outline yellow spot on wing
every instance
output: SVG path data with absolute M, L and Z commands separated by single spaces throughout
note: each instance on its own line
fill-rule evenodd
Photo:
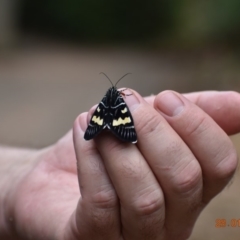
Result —
M 103 125 L 103 119 L 100 119 L 100 117 L 96 117 L 95 114 L 92 119 L 92 121 L 98 124 L 99 125 Z
M 126 107 L 122 110 L 121 111 L 122 113 L 126 113 L 127 112 L 127 108 Z
M 98 106 L 97 111 L 98 112 L 100 112 L 100 108 Z
M 111 125 L 115 126 L 118 126 L 122 124 L 124 125 L 131 122 L 131 121 L 130 117 L 127 117 L 123 119 L 122 118 L 118 118 L 118 120 L 113 120 L 113 124 Z

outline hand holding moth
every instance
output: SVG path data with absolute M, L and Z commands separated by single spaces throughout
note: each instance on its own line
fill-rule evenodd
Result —
M 113 135 L 105 131 L 96 137 L 95 141 L 85 142 L 82 137 L 87 125 L 86 114 L 82 114 L 75 123 L 74 133 L 75 145 L 78 162 L 78 172 L 82 199 L 79 205 L 79 217 L 76 222 L 78 226 L 86 226 L 82 233 L 86 240 L 91 228 L 98 226 L 99 231 L 92 235 L 90 239 L 122 239 L 126 240 L 157 239 L 187 239 L 200 212 L 209 201 L 224 188 L 236 169 L 237 163 L 236 151 L 226 133 L 204 111 L 181 95 L 170 90 L 159 94 L 154 100 L 153 107 L 149 104 L 135 92 L 133 96 L 129 96 L 125 100 L 128 105 L 133 117 L 138 138 L 137 145 L 122 142 Z M 100 231 L 104 231 L 104 238 L 99 237 Z M 91 219 L 92 213 L 95 217 Z M 93 113 L 89 113 L 89 118 Z
M 224 188 L 236 169 L 237 160 L 236 153 L 228 137 L 224 132 L 231 134 L 240 132 L 240 95 L 232 92 L 205 92 L 182 95 L 169 91 L 161 93 L 157 96 L 146 98 L 147 102 L 132 90 L 133 95 L 125 98 L 126 103 L 131 111 L 138 139 L 137 144 L 123 142 L 107 131 L 103 132 L 93 140 L 85 141 L 83 137 L 92 113 L 83 113 L 76 119 L 73 130 L 74 136 L 74 144 L 72 138 L 72 131 L 50 147 L 40 150 L 0 150 L 0 184 L 1 188 L 0 197 L 0 217 L 0 239 L 31 239 L 40 240 L 44 239 L 69 240 L 136 240 L 146 239 L 150 240 L 185 239 L 189 236 L 195 221 L 202 208 L 218 193 Z

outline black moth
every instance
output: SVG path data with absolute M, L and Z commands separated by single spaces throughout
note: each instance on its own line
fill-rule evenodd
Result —
M 119 79 L 115 85 L 114 85 L 105 73 L 100 73 L 105 75 L 111 83 L 113 85 L 108 90 L 103 98 L 97 107 L 92 116 L 89 124 L 84 135 L 84 140 L 89 140 L 93 138 L 98 134 L 105 128 L 110 129 L 117 137 L 123 141 L 135 143 L 137 142 L 137 136 L 134 125 L 133 119 L 129 110 L 122 96 L 129 96 L 123 93 L 124 90 L 118 91 L 116 87 L 117 83 L 124 77 L 130 73 L 126 74 L 121 78 Z

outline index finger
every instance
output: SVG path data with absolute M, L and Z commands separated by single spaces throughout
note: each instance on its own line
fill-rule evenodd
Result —
M 207 91 L 203 92 L 196 92 L 183 95 L 189 100 L 194 103 L 198 106 L 214 119 L 217 124 L 229 135 L 237 133 L 240 131 L 240 107 L 239 109 L 240 103 L 240 94 L 236 92 L 230 91 L 219 92 L 217 91 Z
M 240 94 L 236 92 L 232 91 L 225 91 L 221 92 L 217 91 L 205 91 L 201 92 L 198 92 L 183 94 L 186 98 L 198 106 L 209 115 L 213 118 L 216 123 L 229 135 L 235 134 L 240 132 L 240 107 L 239 109 L 240 103 Z M 144 98 L 148 103 L 153 106 L 153 103 L 155 99 L 155 96 L 151 96 Z

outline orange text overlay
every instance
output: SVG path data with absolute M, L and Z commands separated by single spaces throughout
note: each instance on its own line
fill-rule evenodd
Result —
M 215 227 L 218 228 L 232 227 L 236 228 L 239 227 L 240 229 L 240 219 L 232 219 L 228 220 L 224 218 L 221 219 L 221 218 L 217 219 L 215 221 Z

